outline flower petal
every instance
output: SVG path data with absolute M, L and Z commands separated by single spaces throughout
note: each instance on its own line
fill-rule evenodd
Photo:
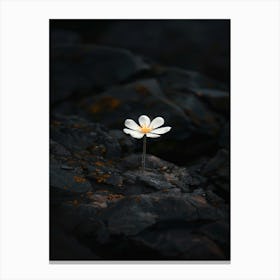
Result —
M 128 134 L 134 138 L 140 139 L 141 138 L 145 135 L 144 134 L 138 131 L 133 130 L 125 128 L 123 130 L 124 133 Z
M 152 138 L 157 138 L 161 136 L 156 134 L 151 133 L 147 133 L 146 136 Z
M 152 130 L 151 133 L 162 134 L 166 133 L 171 130 L 171 127 L 167 126 L 168 127 L 163 127 L 156 129 Z
M 150 119 L 149 117 L 145 115 L 141 115 L 138 120 L 141 127 L 149 127 L 150 123 Z
M 130 134 L 133 138 L 135 138 L 139 139 L 143 137 L 144 135 L 145 134 L 138 131 L 131 131 Z
M 135 130 L 133 130 L 125 128 L 123 130 L 124 133 L 129 134 Z
M 126 119 L 124 125 L 125 123 L 125 126 L 131 129 L 135 130 L 139 130 L 140 128 L 139 126 L 134 120 L 130 119 Z
M 164 119 L 161 117 L 155 117 L 157 118 L 153 119 L 150 125 L 151 128 L 154 129 L 159 127 L 163 125 L 164 123 Z

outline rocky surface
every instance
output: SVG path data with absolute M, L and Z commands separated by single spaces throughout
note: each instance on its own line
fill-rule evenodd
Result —
M 82 43 L 79 37 L 73 33 L 61 32 L 52 37 L 51 62 L 50 176 L 50 228 L 51 244 L 50 259 L 55 260 L 228 260 L 230 256 L 230 208 L 229 123 L 230 97 L 226 86 L 202 75 L 198 72 L 160 65 L 124 49 Z M 152 118 L 161 115 L 172 128 L 171 132 L 158 139 L 148 139 L 148 153 L 145 173 L 141 169 L 141 140 L 134 139 L 122 132 L 123 124 L 126 118 L 137 119 L 140 114 L 147 114 Z
M 148 259 L 222 260 L 229 258 L 229 219 L 228 188 L 229 174 L 226 166 L 228 154 L 224 149 L 219 150 L 215 157 L 207 159 L 188 167 L 181 167 L 152 155 L 147 155 L 147 168 L 145 172 L 140 169 L 141 154 L 130 152 L 136 149 L 134 141 L 122 141 L 122 138 L 113 137 L 111 132 L 100 124 L 89 122 L 77 117 L 58 117 L 51 122 L 50 163 L 51 219 L 51 259 L 94 259 L 98 260 L 121 259 L 137 260 Z

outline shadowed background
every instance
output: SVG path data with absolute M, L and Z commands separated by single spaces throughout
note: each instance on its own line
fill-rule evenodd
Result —
M 72 20 L 51 21 L 51 28 L 74 32 L 72 40 L 80 41 L 87 43 L 106 45 L 128 49 L 132 51 L 155 60 L 162 64 L 196 70 L 208 76 L 229 84 L 229 67 L 230 59 L 229 55 L 230 49 L 230 34 L 229 32 L 230 20 L 140 20 L 123 21 L 115 20 L 84 20 L 80 21 Z M 60 41 L 65 43 L 63 36 L 63 32 L 56 32 L 56 40 L 61 35 Z

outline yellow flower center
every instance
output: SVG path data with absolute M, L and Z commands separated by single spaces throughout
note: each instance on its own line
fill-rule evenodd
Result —
M 149 133 L 152 129 L 148 127 L 144 126 L 140 128 L 140 131 L 143 133 Z

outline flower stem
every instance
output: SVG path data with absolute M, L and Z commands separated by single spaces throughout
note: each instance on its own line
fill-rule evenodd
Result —
M 142 170 L 144 173 L 145 169 L 145 165 L 146 151 L 146 135 L 144 135 L 143 140 L 143 146 L 142 161 Z

